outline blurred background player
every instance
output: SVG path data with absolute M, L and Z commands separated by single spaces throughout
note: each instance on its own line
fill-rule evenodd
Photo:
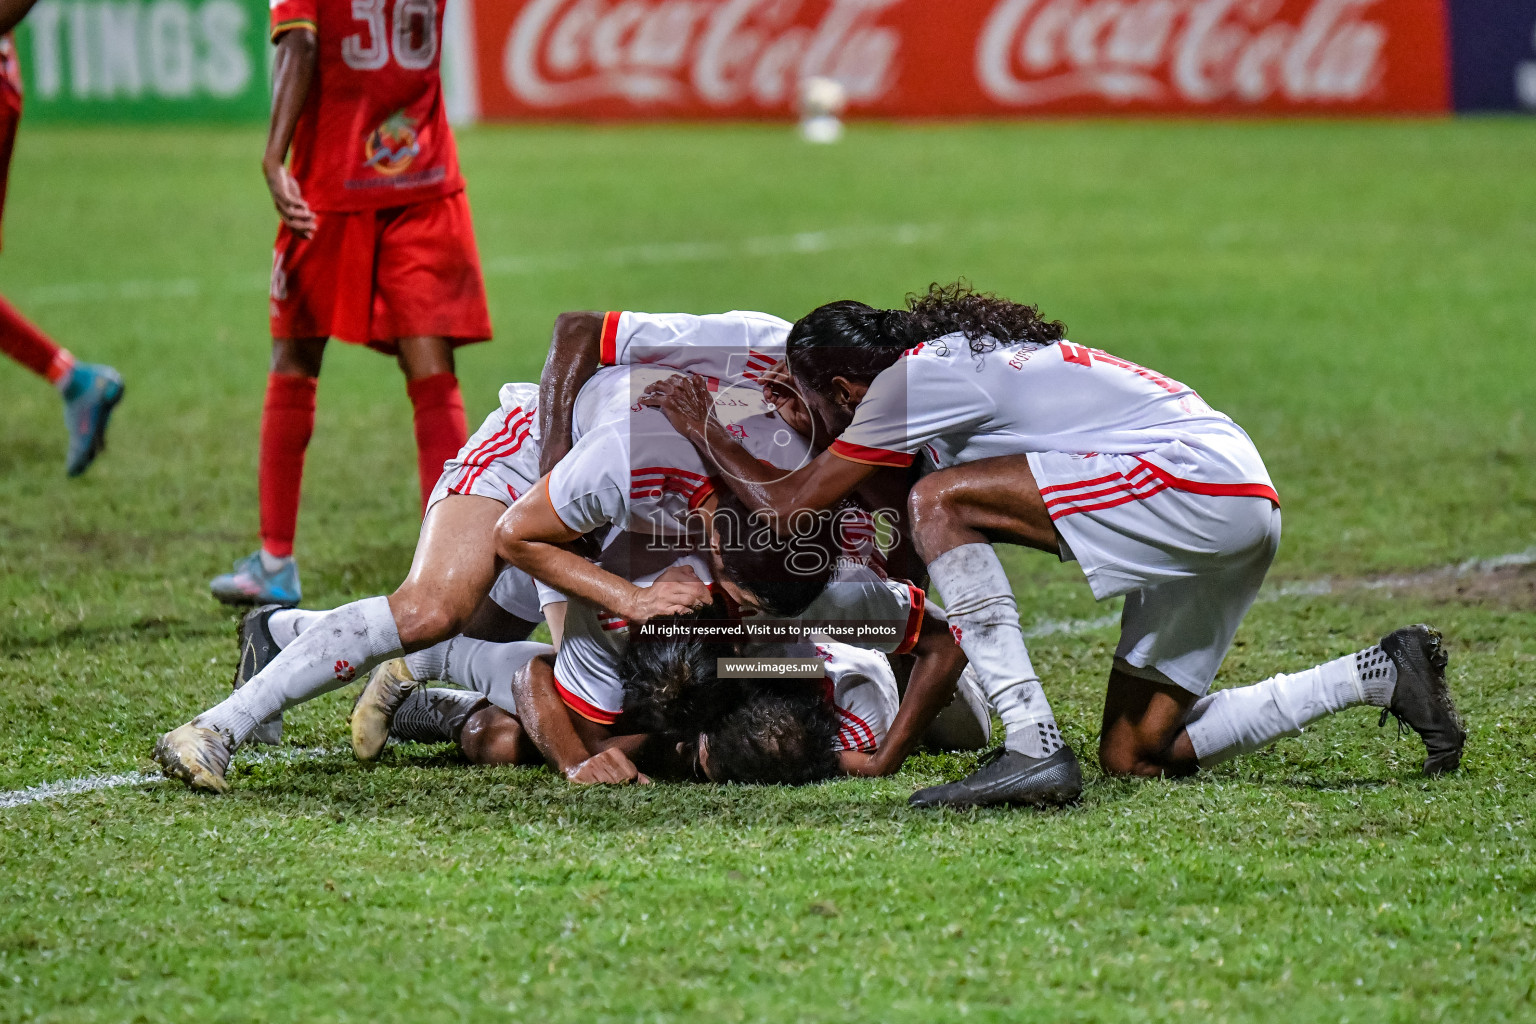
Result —
M 50 382 L 62 395 L 69 442 L 66 470 L 70 477 L 81 475 L 105 446 L 105 434 L 111 413 L 124 394 L 122 377 L 110 366 L 77 362 L 69 350 L 64 350 L 0 296 L 0 351 Z M 36 0 L 0 1 L 0 215 L 3 215 L 9 167 L 22 110 L 22 84 L 11 31 L 32 7 Z
M 439 3 L 407 0 L 274 0 L 271 10 L 274 98 L 263 168 L 281 223 L 274 249 L 270 301 L 273 354 L 261 425 L 259 484 L 261 548 L 210 583 L 214 595 L 225 602 L 297 604 L 302 596 L 293 549 L 305 452 L 313 430 L 317 381 L 327 338 L 365 345 L 398 358 L 413 407 L 423 508 L 442 468 L 467 440 L 467 426 L 452 353 L 456 345 L 489 339 L 491 328 L 468 203 L 445 110 L 439 73 L 443 10 Z

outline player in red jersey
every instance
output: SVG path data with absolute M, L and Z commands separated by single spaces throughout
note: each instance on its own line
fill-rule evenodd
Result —
M 424 504 L 443 467 L 467 440 L 466 420 L 453 362 L 456 345 L 489 339 L 491 328 L 467 199 L 445 110 L 439 71 L 443 16 L 440 0 L 273 0 L 270 28 L 275 45 L 273 108 L 263 168 L 281 223 L 274 250 L 270 304 L 273 356 L 262 419 L 259 481 L 262 548 L 210 585 L 215 596 L 227 602 L 297 604 L 302 594 L 292 553 L 305 451 L 313 429 L 316 385 L 328 337 L 394 354 L 403 372 L 414 411 L 421 493 Z
M 81 363 L 0 297 L 0 351 L 53 384 L 63 397 L 65 420 L 70 435 L 66 469 L 69 476 L 79 476 L 105 447 L 105 433 L 110 415 L 124 392 L 123 380 L 114 368 L 105 365 Z M 10 33 L 36 0 L 3 0 L 0 4 L 0 214 L 3 214 L 10 160 L 22 110 L 21 78 Z

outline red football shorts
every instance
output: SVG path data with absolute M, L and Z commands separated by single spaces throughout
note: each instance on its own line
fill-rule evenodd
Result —
M 395 355 L 399 337 L 444 336 L 456 345 L 489 339 L 491 327 L 467 196 L 460 193 L 406 206 L 368 211 L 319 213 L 316 234 L 306 241 L 281 225 L 275 245 L 270 297 L 270 325 L 273 338 L 333 337 Z

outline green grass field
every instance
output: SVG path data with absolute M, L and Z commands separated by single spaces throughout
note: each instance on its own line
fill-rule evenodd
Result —
M 1104 781 L 1092 756 L 1114 628 L 1046 629 L 1031 649 L 1090 781 L 1081 807 L 1059 813 L 910 813 L 910 790 L 966 771 L 965 758 L 919 757 L 896 779 L 786 790 L 684 786 L 578 792 L 542 769 L 470 769 L 444 748 L 401 747 L 370 768 L 343 753 L 348 691 L 291 714 L 288 743 L 332 752 L 241 764 L 222 799 L 149 783 L 0 807 L 0 1020 L 1150 1020 L 1536 1020 L 1536 679 L 1536 574 L 1529 568 L 1451 578 L 1428 570 L 1536 546 L 1536 191 L 1536 123 L 1490 120 L 1410 123 L 1098 124 L 856 127 L 842 146 L 812 150 L 778 127 L 472 130 L 460 138 L 498 339 L 461 353 L 460 373 L 472 422 L 489 410 L 500 382 L 536 378 L 554 314 L 569 308 L 763 309 L 791 318 L 832 297 L 894 304 L 907 291 L 962 275 L 1067 321 L 1073 337 L 1187 380 L 1254 435 L 1285 501 L 1285 544 L 1272 576 L 1280 588 L 1250 614 L 1217 685 L 1243 684 L 1353 650 L 1405 621 L 1437 622 L 1452 645 L 1452 682 L 1472 731 L 1463 773 L 1431 782 L 1416 774 L 1423 748 L 1358 710 L 1189 783 Z M 10 363 L 0 374 L 0 791 L 147 769 L 154 736 L 220 698 L 234 665 L 233 615 L 207 598 L 205 580 L 254 547 L 256 438 L 267 353 L 264 291 L 274 219 L 257 171 L 260 131 L 22 129 L 6 217 L 0 291 L 84 358 L 114 362 L 129 380 L 107 453 L 83 480 L 65 481 L 57 397 Z M 408 402 L 390 361 L 338 345 L 324 373 L 298 542 L 308 605 L 322 607 L 393 588 L 410 562 L 418 511 Z M 1074 567 L 1009 552 L 1025 625 L 1101 617 Z

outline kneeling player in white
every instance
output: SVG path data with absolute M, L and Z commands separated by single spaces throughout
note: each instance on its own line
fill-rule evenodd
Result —
M 458 635 L 487 596 L 516 535 L 498 537 L 496 525 L 506 511 L 539 483 L 536 502 L 548 506 L 547 486 L 539 476 L 540 449 L 536 392 L 529 385 L 507 385 L 501 407 L 448 465 L 431 499 L 409 576 L 392 595 L 354 602 L 329 612 L 251 677 L 229 698 L 161 738 L 154 753 L 166 773 L 195 787 L 223 792 L 228 762 L 234 751 L 286 708 L 339 687 L 381 663 Z M 572 594 L 617 610 L 632 622 L 689 611 L 709 599 L 702 585 L 678 583 L 640 589 L 610 575 L 587 573 L 590 563 L 569 551 L 557 579 Z M 642 519 L 655 518 L 664 530 L 667 520 L 683 517 L 704 489 L 702 466 L 685 443 L 688 467 L 661 462 L 621 464 L 619 505 Z M 769 320 L 760 314 L 732 314 L 713 318 L 678 318 L 704 329 Z M 780 426 L 765 429 L 760 456 L 794 448 L 792 436 Z M 616 387 L 587 403 L 605 423 L 624 420 L 609 406 L 625 396 Z M 617 426 L 590 442 L 617 452 L 629 439 Z M 584 322 L 562 317 L 556 333 Z M 561 542 L 580 536 L 562 527 Z M 593 506 L 607 506 L 607 494 Z
M 910 509 L 915 542 L 945 603 L 955 633 L 1007 728 L 1005 752 L 966 780 L 914 794 L 913 804 L 1060 803 L 1077 799 L 1083 785 L 1074 753 L 1064 744 L 1024 644 L 1012 591 L 991 542 L 1017 543 L 1079 562 L 1097 599 L 1125 594 L 1122 633 L 1110 678 L 1099 747 L 1100 765 L 1111 774 L 1186 774 L 1294 733 L 1319 716 L 1356 704 L 1384 708 L 1417 731 L 1427 745 L 1426 773 L 1454 770 L 1466 739 L 1444 682 L 1445 656 L 1438 633 L 1423 626 L 1397 630 L 1375 646 L 1303 673 L 1208 695 L 1208 688 L 1279 546 L 1279 502 L 1259 454 L 1241 428 L 1177 381 L 1109 354 L 1066 342 L 1062 324 L 1042 320 L 1034 308 L 953 286 L 914 298 L 904 310 L 877 310 L 856 301 L 824 305 L 795 324 L 787 343 L 787 362 L 803 402 L 838 439 L 809 465 L 788 476 L 762 473 L 714 421 L 696 377 L 653 384 L 650 397 L 746 503 L 780 515 L 832 506 L 879 467 L 910 465 L 921 455 L 935 468 L 912 491 Z

